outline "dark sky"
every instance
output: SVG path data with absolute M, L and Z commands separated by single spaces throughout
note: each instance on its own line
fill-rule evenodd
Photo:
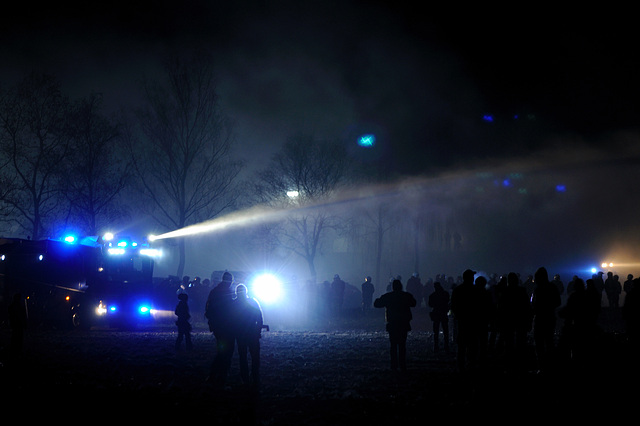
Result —
M 284 1 L 169 1 L 64 3 L 53 1 L 41 7 L 22 2 L 4 14 L 0 28 L 0 84 L 5 87 L 32 70 L 56 74 L 65 92 L 74 98 L 101 91 L 109 109 L 131 106 L 138 100 L 139 81 L 143 76 L 158 77 L 161 62 L 176 53 L 196 48 L 210 49 L 215 59 L 221 105 L 236 122 L 238 152 L 253 168 L 265 167 L 270 156 L 290 134 L 302 130 L 326 137 L 347 136 L 353 154 L 381 161 L 397 172 L 411 175 L 446 171 L 448 178 L 435 180 L 449 199 L 456 199 L 455 187 L 466 187 L 467 178 L 449 179 L 460 169 L 486 168 L 475 176 L 487 176 L 487 184 L 524 173 L 526 181 L 503 190 L 525 194 L 520 200 L 523 210 L 511 215 L 505 212 L 497 198 L 477 192 L 470 212 L 489 211 L 483 218 L 498 218 L 493 229 L 460 215 L 461 226 L 480 227 L 499 248 L 514 235 L 513 247 L 544 255 L 547 244 L 567 253 L 585 248 L 592 253 L 613 253 L 619 244 L 636 260 L 638 228 L 635 215 L 640 204 L 635 195 L 640 169 L 638 53 L 635 14 L 628 10 L 600 5 L 592 10 L 582 6 L 562 11 L 534 3 L 512 6 L 446 6 L 399 1 Z M 354 139 L 364 132 L 376 134 L 377 142 L 373 150 L 357 149 Z M 560 195 L 553 189 L 560 183 L 567 190 Z M 505 231 L 497 238 L 489 229 Z
M 244 153 L 263 148 L 269 154 L 289 134 L 301 129 L 322 135 L 356 135 L 360 132 L 374 132 L 378 138 L 378 150 L 395 168 L 416 174 L 435 164 L 447 165 L 464 156 L 481 158 L 503 154 L 521 155 L 551 139 L 551 135 L 566 134 L 596 141 L 604 134 L 637 126 L 639 85 L 634 75 L 639 60 L 629 11 L 585 10 L 566 12 L 538 9 L 418 7 L 416 2 L 361 2 L 357 1 L 115 2 L 77 4 L 51 3 L 44 6 L 21 5 L 10 15 L 6 13 L 0 31 L 0 75 L 7 84 L 32 69 L 55 73 L 71 96 L 103 91 L 107 104 L 114 107 L 133 102 L 138 81 L 144 74 L 153 76 L 161 60 L 175 52 L 201 45 L 215 53 L 222 105 L 237 122 L 238 143 Z M 484 116 L 493 116 L 493 122 L 483 121 Z

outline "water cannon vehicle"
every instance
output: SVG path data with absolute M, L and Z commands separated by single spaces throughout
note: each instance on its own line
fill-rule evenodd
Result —
M 152 284 L 154 260 L 160 253 L 146 242 L 138 242 L 131 238 L 106 234 L 80 238 L 69 235 L 59 238 L 36 240 L 9 238 L 0 238 L 0 321 L 7 322 L 7 308 L 15 293 L 19 293 L 26 301 L 30 324 L 44 324 L 60 327 L 79 327 L 88 328 L 95 325 L 130 326 L 152 319 L 154 311 Z

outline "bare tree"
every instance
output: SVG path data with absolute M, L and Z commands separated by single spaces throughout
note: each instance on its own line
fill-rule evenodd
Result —
M 328 229 L 335 229 L 339 223 L 339 218 L 329 209 L 335 191 L 347 181 L 348 162 L 344 146 L 339 141 L 319 140 L 312 135 L 299 134 L 289 138 L 281 149 L 272 159 L 268 167 L 259 173 L 255 190 L 261 200 L 277 207 L 291 209 L 286 220 L 278 225 L 277 231 L 272 233 L 277 239 L 279 245 L 302 257 L 307 263 L 312 280 L 316 278 L 315 259 L 321 244 L 323 236 Z
M 5 219 L 36 240 L 47 234 L 47 225 L 53 225 L 64 209 L 63 198 L 61 194 L 60 179 L 63 173 L 60 167 L 69 151 L 70 139 L 68 135 L 67 122 L 69 107 L 68 101 L 62 94 L 57 81 L 53 77 L 32 73 L 7 91 L 0 92 L 0 152 L 2 168 L 0 172 L 1 200 L 6 214 Z
M 242 167 L 242 163 L 231 158 L 233 135 L 231 122 L 223 113 L 219 104 L 211 61 L 208 56 L 198 56 L 186 61 L 177 59 L 166 65 L 166 78 L 163 82 L 147 81 L 144 87 L 145 105 L 136 113 L 141 135 L 130 140 L 130 149 L 139 190 L 146 202 L 141 206 L 163 229 L 174 230 L 212 218 L 233 207 L 240 192 L 234 190 L 236 178 Z M 185 248 L 183 239 L 178 239 L 180 258 L 176 275 L 183 276 L 185 264 Z
M 131 162 L 125 152 L 118 125 L 113 121 L 101 115 L 102 99 L 100 95 L 94 94 L 79 101 L 74 106 L 70 122 L 72 141 L 72 153 L 67 160 L 68 165 L 65 192 L 70 204 L 71 221 L 77 224 L 84 234 L 98 235 L 100 228 L 109 227 L 122 218 L 128 217 L 126 207 L 118 203 L 118 197 L 124 189 L 130 174 Z

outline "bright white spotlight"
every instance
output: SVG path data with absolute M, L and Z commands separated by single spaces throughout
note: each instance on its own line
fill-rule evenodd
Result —
M 250 287 L 255 297 L 260 301 L 266 304 L 270 304 L 278 302 L 282 295 L 283 290 L 281 281 L 275 276 L 272 274 L 266 273 L 257 276 L 253 281 Z

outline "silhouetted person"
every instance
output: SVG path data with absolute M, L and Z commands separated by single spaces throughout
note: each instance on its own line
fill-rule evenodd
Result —
M 372 278 L 369 276 L 367 276 L 361 286 L 362 302 L 362 306 L 363 312 L 372 308 L 373 296 L 375 289 L 372 283 Z
M 11 352 L 13 356 L 18 357 L 22 355 L 24 342 L 24 334 L 27 327 L 28 319 L 28 313 L 25 300 L 22 297 L 21 293 L 15 293 L 8 309 L 9 319 L 9 323 L 11 330 L 11 338 L 10 342 L 11 346 Z
M 539 368 L 542 371 L 546 370 L 549 366 L 551 356 L 555 347 L 556 315 L 556 309 L 561 305 L 561 300 L 556 286 L 549 281 L 546 268 L 540 266 L 534 275 L 534 279 L 535 287 L 532 298 L 532 306 L 534 318 L 533 327 L 533 333 Z
M 495 354 L 498 353 L 502 354 L 504 347 L 504 340 L 501 331 L 498 315 L 498 303 L 501 297 L 501 296 L 507 285 L 507 276 L 503 275 L 498 278 L 493 274 L 489 282 L 489 291 L 493 305 L 494 313 L 490 327 L 489 346 L 490 351 Z
M 512 272 L 507 275 L 506 285 L 500 293 L 497 303 L 497 322 L 501 338 L 504 344 L 506 367 L 510 372 L 523 367 L 524 358 L 526 351 L 527 334 L 531 328 L 532 315 L 530 302 L 525 288 L 519 285 L 519 279 L 516 273 Z
M 216 339 L 216 354 L 211 366 L 211 374 L 208 380 L 218 386 L 224 386 L 229 371 L 235 344 L 235 338 L 233 324 L 233 292 L 231 285 L 233 281 L 233 277 L 231 273 L 225 272 L 222 277 L 222 280 L 215 288 L 210 291 L 205 310 L 205 315 L 208 319 L 209 327 Z
M 424 303 L 426 307 L 429 307 L 429 298 L 430 296 L 435 290 L 434 286 L 434 282 L 432 278 L 428 278 L 425 282 L 423 288 L 423 292 L 421 296 L 420 297 L 424 299 Z M 436 281 L 440 282 L 443 287 L 443 288 L 446 292 L 447 290 L 444 285 L 443 281 L 437 280 Z
M 627 280 L 623 283 L 623 290 L 625 294 L 625 299 L 626 301 L 626 296 L 631 290 L 633 286 L 634 279 L 632 274 L 628 274 L 627 276 Z
M 433 325 L 434 352 L 439 352 L 439 335 L 440 329 L 442 329 L 443 335 L 443 346 L 445 351 L 449 351 L 449 321 L 448 314 L 450 302 L 450 296 L 448 292 L 444 290 L 440 282 L 434 282 L 434 290 L 428 298 L 428 306 L 432 308 L 430 315 Z
M 569 296 L 573 293 L 576 280 L 580 279 L 579 278 L 578 276 L 574 275 L 572 279 L 567 285 L 566 291 L 567 295 L 568 296 Z
M 597 298 L 594 294 L 587 291 L 586 286 L 582 279 L 578 278 L 574 283 L 574 291 L 569 297 L 565 306 L 559 311 L 559 315 L 565 320 L 564 326 L 562 332 L 562 338 L 566 345 L 569 351 L 569 355 L 572 360 L 579 363 L 584 363 L 586 357 L 592 350 L 592 344 L 596 337 L 596 333 L 598 329 L 597 321 L 600 309 Z
M 592 276 L 594 287 L 598 293 L 600 297 L 601 302 L 602 300 L 602 294 L 604 290 L 604 280 L 602 276 L 603 276 L 604 272 L 600 271 L 598 272 Z
M 332 282 L 331 283 L 331 301 L 333 310 L 337 313 L 341 312 L 344 299 L 344 295 L 346 284 L 340 277 L 338 274 L 335 274 Z
M 418 272 L 414 272 L 410 278 L 408 279 L 406 287 L 406 291 L 412 294 L 417 301 L 417 307 L 420 307 L 422 302 L 423 288 Z
M 618 310 L 619 306 L 619 301 L 620 295 L 622 291 L 622 286 L 619 280 L 618 275 L 615 275 L 611 272 L 607 272 L 607 279 L 605 280 L 604 289 L 608 302 L 610 308 Z
M 191 335 L 192 327 L 190 320 L 191 316 L 190 315 L 188 303 L 188 296 L 185 292 L 178 295 L 179 301 L 175 310 L 175 314 L 178 318 L 176 322 L 178 330 L 178 335 L 175 344 L 176 351 L 180 348 L 182 341 L 185 340 L 185 346 L 187 350 L 192 350 L 192 344 Z
M 495 327 L 495 312 L 496 308 L 491 293 L 488 288 L 488 280 L 483 276 L 478 276 L 475 281 L 475 287 L 478 294 L 478 301 L 479 305 L 478 316 L 478 347 L 479 361 L 483 362 L 486 360 L 488 353 L 490 330 Z
M 561 297 L 562 297 L 563 293 L 564 293 L 565 289 L 564 285 L 561 279 L 559 274 L 555 274 L 553 278 L 552 283 L 556 286 Z
M 406 342 L 408 333 L 411 329 L 410 322 L 412 318 L 411 308 L 416 306 L 417 302 L 415 298 L 409 293 L 402 290 L 402 281 L 395 279 L 392 284 L 392 291 L 384 294 L 374 301 L 374 307 L 379 308 L 385 308 L 386 329 L 389 334 L 390 346 L 390 352 L 391 370 L 397 370 L 406 371 Z
M 626 296 L 622 313 L 625 324 L 627 336 L 632 350 L 632 353 L 636 358 L 639 353 L 640 347 L 640 278 L 635 278 Z
M 480 338 L 486 330 L 486 323 L 483 324 L 484 314 L 482 311 L 483 305 L 483 296 L 474 284 L 474 279 L 475 271 L 468 269 L 462 274 L 462 282 L 453 289 L 451 295 L 451 310 L 457 325 L 457 362 L 459 371 L 462 372 L 468 369 L 474 370 L 478 365 Z
M 259 385 L 260 381 L 260 344 L 261 332 L 263 325 L 263 316 L 261 308 L 257 300 L 247 296 L 247 288 L 241 284 L 236 287 L 236 299 L 234 304 L 235 326 L 236 332 L 235 332 L 238 349 L 240 370 L 241 378 L 245 384 L 251 383 L 255 386 Z M 247 351 L 251 357 L 251 374 L 249 377 L 249 369 Z

